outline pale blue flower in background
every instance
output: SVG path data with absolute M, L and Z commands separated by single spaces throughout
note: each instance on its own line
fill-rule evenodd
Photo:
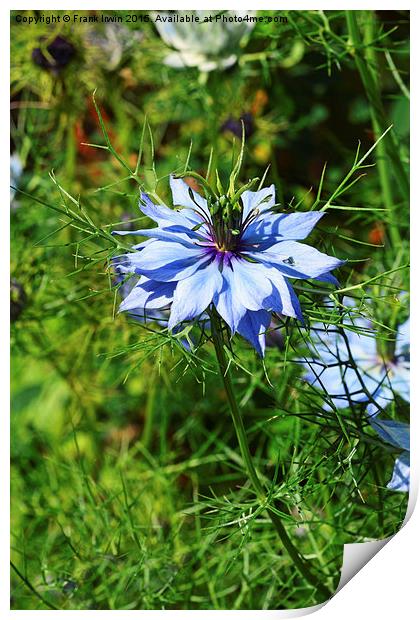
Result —
M 403 451 L 395 461 L 392 477 L 387 486 L 390 489 L 405 492 L 409 492 L 410 480 L 410 432 L 409 425 L 405 423 L 387 419 L 381 419 L 377 416 L 369 419 L 370 424 L 384 441 Z
M 254 23 L 245 19 L 255 16 L 255 11 L 179 11 L 171 12 L 162 11 L 155 14 L 155 19 L 160 18 L 155 24 L 160 36 L 166 44 L 176 50 L 165 58 L 165 64 L 174 68 L 197 67 L 205 73 L 218 69 L 226 69 L 236 63 L 242 39 L 248 35 L 254 27 Z M 194 23 L 189 22 L 169 21 L 171 17 L 176 20 L 191 15 L 199 17 L 200 22 Z M 204 22 L 205 16 L 212 17 L 212 21 Z M 230 18 L 235 21 L 224 21 Z
M 306 357 L 303 363 L 307 370 L 304 379 L 328 394 L 336 408 L 346 408 L 352 403 L 362 403 L 370 400 L 369 394 L 376 403 L 369 402 L 368 415 L 374 415 L 394 400 L 394 394 L 398 394 L 406 401 L 410 400 L 409 372 L 410 368 L 409 345 L 409 320 L 398 327 L 394 353 L 391 359 L 386 359 L 378 352 L 376 339 L 372 324 L 367 320 L 359 317 L 352 319 L 347 317 L 343 322 L 350 327 L 346 330 L 347 342 L 334 326 L 326 328 L 321 324 L 313 324 L 311 332 L 311 343 L 308 343 L 312 357 Z M 328 402 L 323 407 L 329 408 Z M 354 358 L 352 363 L 350 357 Z
M 324 213 L 314 211 L 286 214 L 272 212 L 275 202 L 275 190 L 273 185 L 255 192 L 247 190 L 242 193 L 240 203 L 226 207 L 227 197 L 210 203 L 181 180 L 171 177 L 173 205 L 183 207 L 178 210 L 154 204 L 146 194 L 141 194 L 140 209 L 159 225 L 155 228 L 132 231 L 115 231 L 115 234 L 147 236 L 152 238 L 133 247 L 134 251 L 119 258 L 122 271 L 142 276 L 120 307 L 120 311 L 131 311 L 136 308 L 161 309 L 170 305 L 169 330 L 183 322 L 196 320 L 212 305 L 229 326 L 233 335 L 237 332 L 248 340 L 262 357 L 265 349 L 265 333 L 270 324 L 272 312 L 302 320 L 300 303 L 288 279 L 313 279 L 336 283 L 330 272 L 344 262 L 297 241 L 307 237 Z M 225 208 L 229 208 L 230 224 L 227 224 Z

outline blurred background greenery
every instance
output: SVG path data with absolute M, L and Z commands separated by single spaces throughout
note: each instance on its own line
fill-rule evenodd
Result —
M 147 145 L 138 177 L 169 203 L 168 174 L 183 168 L 191 147 L 190 167 L 203 174 L 213 147 L 214 162 L 225 179 L 230 172 L 233 140 L 240 136 L 242 119 L 246 132 L 246 157 L 241 180 L 261 176 L 269 164 L 268 182 L 274 182 L 283 207 L 312 206 L 327 161 L 321 203 L 350 171 L 360 141 L 363 154 L 392 123 L 391 140 L 340 201 L 359 210 L 332 210 L 316 234 L 316 246 L 349 260 L 341 283 L 353 285 L 386 272 L 393 273 L 375 282 L 375 319 L 388 325 L 398 303 L 398 291 L 407 290 L 408 208 L 404 179 L 408 158 L 409 106 L 407 79 L 409 64 L 409 11 L 354 11 L 350 19 L 341 11 L 284 11 L 287 23 L 257 23 L 230 69 L 201 74 L 198 68 L 173 69 L 163 63 L 168 50 L 152 23 L 19 25 L 15 15 L 40 16 L 36 11 L 11 11 L 11 151 L 16 163 L 11 200 L 12 244 L 11 314 L 12 318 L 12 608 L 17 609 L 247 609 L 304 607 L 320 601 L 279 548 L 267 519 L 254 509 L 251 490 L 246 486 L 223 393 L 210 348 L 204 347 L 189 360 L 173 343 L 163 347 L 158 335 L 124 316 L 114 317 L 119 296 L 107 266 L 108 250 L 97 237 L 86 238 L 51 207 L 69 202 L 50 177 L 50 172 L 99 226 L 136 225 L 138 184 L 106 150 L 85 144 L 105 145 L 92 97 L 93 91 L 114 149 L 134 171 L 145 118 L 150 125 L 155 152 Z M 302 552 L 318 560 L 331 590 L 338 582 L 343 543 L 379 538 L 396 531 L 405 515 L 406 496 L 386 490 L 394 457 L 363 428 L 362 412 L 357 420 L 345 419 L 346 436 L 335 416 L 322 411 L 322 402 L 302 383 L 299 363 L 285 363 L 299 357 L 302 338 L 291 328 L 287 347 L 271 346 L 264 369 L 244 342 L 236 343 L 242 370 L 235 370 L 235 385 L 244 413 L 252 449 L 285 504 L 284 518 Z M 303 287 L 300 300 L 310 309 L 310 295 Z M 400 402 L 397 415 L 408 416 Z

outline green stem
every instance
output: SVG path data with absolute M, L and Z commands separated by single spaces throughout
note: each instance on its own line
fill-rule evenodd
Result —
M 214 313 L 210 313 L 212 336 L 221 375 L 228 400 L 233 421 L 242 457 L 249 478 L 260 501 L 264 505 L 284 547 L 293 561 L 297 569 L 305 580 L 311 585 L 318 590 L 325 600 L 330 599 L 331 593 L 318 577 L 312 573 L 312 568 L 307 561 L 300 553 L 291 540 L 276 510 L 270 506 L 266 490 L 260 479 L 252 459 L 242 418 L 235 396 L 225 353 L 221 324 L 218 318 Z
M 152 376 L 150 382 L 150 388 L 144 415 L 144 423 L 142 435 L 141 439 L 144 446 L 148 449 L 150 448 L 154 423 L 155 402 L 156 398 L 156 389 L 157 381 L 154 381 L 155 377 Z
M 354 47 L 354 55 L 356 66 L 360 75 L 369 102 L 373 129 L 376 140 L 383 134 L 390 124 L 386 116 L 381 97 L 381 93 L 376 71 L 377 67 L 376 53 L 373 47 L 375 32 L 374 16 L 370 15 L 365 29 L 363 41 L 357 20 L 356 11 L 346 11 L 346 19 L 351 42 Z M 409 185 L 408 176 L 399 157 L 399 146 L 395 135 L 392 130 L 377 145 L 377 164 L 384 202 L 391 215 L 390 237 L 393 244 L 399 246 L 401 241 L 398 226 L 400 214 L 397 213 L 397 207 L 394 200 L 388 162 L 392 164 L 392 169 L 405 200 L 409 200 Z
M 66 157 L 65 166 L 66 176 L 69 182 L 73 181 L 75 176 L 76 156 L 76 143 L 74 134 L 75 122 L 73 116 L 67 116 L 64 120 L 67 125 L 66 150 Z
M 52 604 L 39 593 L 29 581 L 19 570 L 14 564 L 13 562 L 10 562 L 11 567 L 18 576 L 34 595 L 39 599 L 50 609 L 56 610 L 59 609 Z

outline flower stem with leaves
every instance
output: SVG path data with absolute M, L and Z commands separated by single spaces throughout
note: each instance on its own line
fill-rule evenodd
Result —
M 300 553 L 291 540 L 277 510 L 271 504 L 265 488 L 253 463 L 241 414 L 234 392 L 224 347 L 224 342 L 222 322 L 214 311 L 210 313 L 212 338 L 218 362 L 219 369 L 229 403 L 230 410 L 243 461 L 250 481 L 259 500 L 266 508 L 268 514 L 278 534 L 283 545 L 293 562 L 296 568 L 305 580 L 316 589 L 325 600 L 331 597 L 331 593 L 322 581 L 322 577 L 316 576 L 311 565 Z

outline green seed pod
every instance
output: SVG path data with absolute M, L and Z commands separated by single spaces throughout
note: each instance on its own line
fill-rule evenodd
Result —
M 210 213 L 215 216 L 220 209 L 220 203 L 218 200 L 213 203 L 212 202 L 209 206 Z

